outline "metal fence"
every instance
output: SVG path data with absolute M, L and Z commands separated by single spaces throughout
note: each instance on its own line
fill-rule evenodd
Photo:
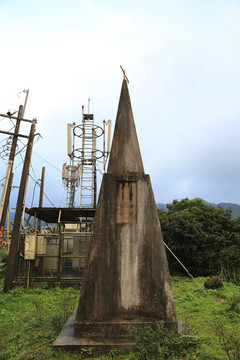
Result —
M 28 235 L 21 236 L 19 247 L 19 253 L 16 270 L 16 282 L 25 282 L 29 285 L 30 282 L 57 282 L 64 283 L 82 282 L 86 261 L 91 234 L 91 232 L 64 232 L 54 234 L 50 233 L 38 235 L 31 234 L 28 240 Z M 28 249 L 30 248 L 29 253 L 27 253 L 27 242 L 31 241 L 31 235 L 33 238 L 33 243 Z M 34 249 L 32 253 L 31 247 Z

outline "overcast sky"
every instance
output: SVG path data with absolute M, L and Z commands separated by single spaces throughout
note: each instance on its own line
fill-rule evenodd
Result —
M 176 199 L 200 197 L 211 202 L 230 202 L 240 204 L 240 69 L 240 0 L 80 0 L 0 0 L 0 37 L 1 51 L 0 114 L 15 109 L 25 100 L 23 89 L 30 90 L 25 116 L 29 119 L 38 118 L 37 131 L 43 136 L 34 144 L 31 174 L 33 178 L 41 178 L 42 165 L 46 167 L 45 192 L 55 206 L 65 206 L 66 192 L 62 186 L 61 175 L 62 164 L 68 161 L 66 138 L 67 123 L 81 123 L 81 106 L 87 106 L 89 96 L 96 123 L 101 126 L 104 118 L 115 121 L 122 80 L 121 64 L 127 71 L 132 106 L 146 174 L 150 174 L 156 202 L 169 203 Z M 19 154 L 15 162 L 15 178 L 14 185 L 18 185 L 21 166 L 16 168 L 21 161 Z M 31 206 L 34 182 L 30 179 L 27 205 Z M 0 128 L 12 128 L 11 123 L 1 119 Z M 0 178 L 4 177 L 6 166 L 2 160 Z M 21 132 L 29 132 L 29 127 L 22 126 Z M 2 146 L 6 137 L 1 134 L 0 141 Z M 45 197 L 44 206 L 52 206 Z M 34 199 L 38 202 L 38 189 Z

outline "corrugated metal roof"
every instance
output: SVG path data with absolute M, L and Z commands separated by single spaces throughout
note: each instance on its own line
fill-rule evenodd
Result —
M 84 217 L 92 218 L 94 217 L 96 209 L 90 208 L 48 208 L 44 207 L 40 208 L 38 207 L 34 207 L 32 208 L 28 208 L 24 211 L 28 214 L 34 216 L 36 215 L 37 218 L 46 222 L 47 223 L 58 223 L 58 222 L 60 218 L 60 222 L 68 222 L 72 223 L 79 222 L 81 217 L 86 218 Z

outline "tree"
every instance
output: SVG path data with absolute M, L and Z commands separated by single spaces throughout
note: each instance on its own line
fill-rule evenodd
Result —
M 180 201 L 174 200 L 172 204 L 167 205 L 168 211 L 159 210 L 159 216 L 163 234 L 164 240 L 189 271 L 195 276 L 206 275 L 215 275 L 225 268 L 236 266 L 240 266 L 240 219 L 232 220 L 231 215 L 231 210 L 224 210 L 224 208 L 205 205 L 201 199 L 188 200 L 187 198 Z M 175 272 L 180 270 L 180 266 L 172 256 L 168 254 L 170 270 Z

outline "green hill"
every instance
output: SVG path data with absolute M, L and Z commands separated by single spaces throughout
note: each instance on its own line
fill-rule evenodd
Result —
M 204 203 L 205 204 L 217 207 L 221 207 L 225 209 L 231 209 L 232 211 L 232 217 L 233 219 L 239 216 L 240 216 L 240 205 L 231 203 L 220 203 L 216 204 L 208 202 L 203 199 L 201 199 Z M 166 211 L 167 211 L 167 204 L 159 203 L 157 203 L 157 208 L 162 209 Z

